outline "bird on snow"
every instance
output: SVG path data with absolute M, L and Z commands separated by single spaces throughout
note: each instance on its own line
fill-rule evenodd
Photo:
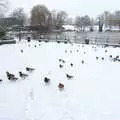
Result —
M 104 51 L 107 53 L 107 50 Z
M 46 77 L 45 76 L 44 81 L 45 83 L 49 83 L 50 81 L 50 79 Z
M 66 76 L 68 79 L 72 79 L 74 77 L 72 75 L 66 74 Z
M 72 66 L 70 67 L 73 67 L 73 63 L 69 64 Z
M 20 72 L 19 71 L 19 76 L 24 79 L 29 76 L 27 75 L 29 74 L 27 74 Z
M 58 88 L 61 90 L 65 89 L 64 88 L 64 84 L 60 83 L 59 82 Z
M 23 53 L 23 49 L 21 49 L 21 53 Z
M 119 57 L 120 56 L 116 56 L 117 60 Z
M 102 57 L 102 60 L 104 60 L 104 57 Z
M 59 59 L 59 62 L 63 61 L 61 60 L 63 59 Z
M 96 57 L 97 60 L 100 58 Z
M 8 71 L 6 72 L 7 76 L 11 77 L 15 77 L 15 75 L 10 73 Z
M 0 79 L 0 83 L 1 82 L 4 80 Z
M 26 67 L 26 71 L 31 72 L 35 70 L 34 68 Z
M 111 58 L 112 58 L 112 55 L 108 56 Z
M 82 64 L 84 64 L 84 60 L 82 60 Z
M 8 72 L 6 72 L 8 80 L 18 80 L 17 76 L 16 78 L 15 75 Z
M 61 61 L 64 63 L 67 61 L 63 60 Z
M 62 66 L 60 63 L 59 68 L 63 68 L 63 64 Z

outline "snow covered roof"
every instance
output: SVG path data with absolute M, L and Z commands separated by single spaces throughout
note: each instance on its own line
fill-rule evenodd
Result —
M 76 29 L 75 26 L 71 25 L 63 25 L 63 28 L 66 30 L 75 30 Z

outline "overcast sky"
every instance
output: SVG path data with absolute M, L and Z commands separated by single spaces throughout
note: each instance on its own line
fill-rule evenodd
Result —
M 23 7 L 26 12 L 30 12 L 31 9 L 34 5 L 39 4 L 43 4 L 45 5 L 51 10 L 55 9 L 60 10 L 65 10 L 68 14 L 72 16 L 83 15 L 87 14 L 93 17 L 101 13 L 106 10 L 108 10 L 112 12 L 116 10 L 119 10 L 120 8 L 120 0 L 98 0 L 100 1 L 96 0 L 9 0 L 10 4 L 10 10 L 14 9 L 16 7 Z

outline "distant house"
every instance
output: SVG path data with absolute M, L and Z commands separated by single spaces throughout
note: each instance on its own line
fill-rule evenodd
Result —
M 0 26 L 5 26 L 10 27 L 11 26 L 18 25 L 22 24 L 19 22 L 21 21 L 16 18 L 12 17 L 8 17 L 6 18 L 0 18 Z

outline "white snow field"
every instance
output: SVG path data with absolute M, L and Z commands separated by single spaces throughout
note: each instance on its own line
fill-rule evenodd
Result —
M 0 46 L 0 77 L 3 81 L 0 82 L 0 120 L 120 120 L 120 62 L 113 62 L 109 56 L 110 54 L 114 57 L 120 54 L 120 48 L 111 48 L 113 47 L 104 48 L 99 46 L 91 45 L 87 45 L 69 44 L 59 43 L 61 44 L 51 42 L 51 43 L 32 41 L 31 43 L 23 42 L 18 43 L 13 45 L 6 45 Z M 15 74 L 19 78 L 16 82 L 8 80 L 6 76 L 6 71 Z M 21 71 L 29 75 L 28 78 L 24 79 L 24 80 L 20 78 L 18 72 Z M 26 72 L 25 68 L 26 66 L 31 67 L 36 69 L 31 73 Z M 64 84 L 64 90 L 59 90 L 58 86 L 59 82 Z M 50 78 L 50 83 L 45 85 L 44 81 L 44 77 Z M 75 78 L 67 80 L 66 73 L 73 76 Z M 66 61 L 66 63 L 59 62 L 59 59 L 62 59 Z M 63 68 L 59 68 L 59 64 L 63 65 Z M 82 64 L 81 60 L 84 60 L 84 64 Z M 73 67 L 69 66 L 73 62 Z M 99 56 L 98 60 L 97 61 L 96 56 Z M 23 49 L 23 53 L 21 53 L 21 49 Z M 104 60 L 101 58 L 104 57 Z

